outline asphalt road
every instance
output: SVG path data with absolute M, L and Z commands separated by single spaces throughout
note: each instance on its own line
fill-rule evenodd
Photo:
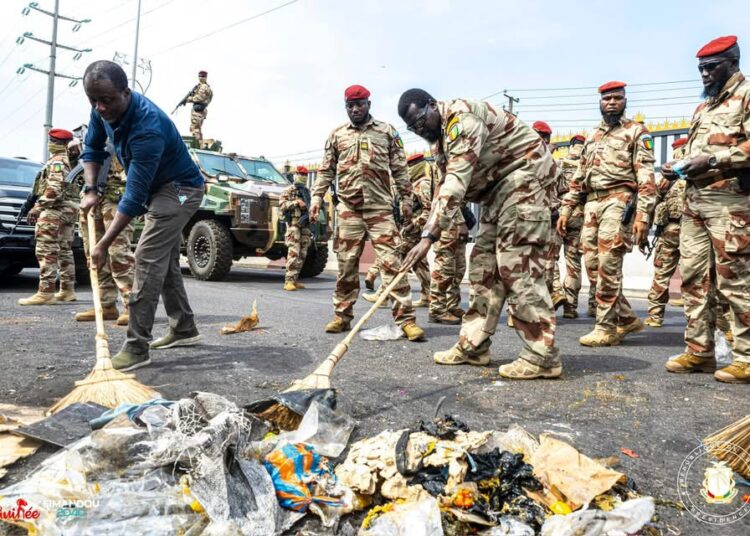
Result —
M 500 380 L 496 366 L 515 357 L 521 343 L 503 317 L 494 339 L 491 367 L 442 367 L 432 364 L 432 352 L 452 346 L 459 328 L 427 323 L 427 309 L 418 309 L 418 321 L 425 329 L 429 341 L 418 344 L 405 341 L 371 342 L 358 339 L 337 369 L 333 380 L 339 396 L 339 406 L 360 422 L 353 439 L 410 426 L 419 418 L 432 416 L 438 399 L 448 397 L 441 412 L 454 414 L 475 429 L 504 429 L 515 422 L 534 434 L 552 432 L 592 457 L 620 456 L 620 470 L 632 477 L 643 492 L 664 500 L 677 500 L 678 467 L 704 436 L 750 412 L 749 386 L 720 384 L 707 374 L 673 375 L 663 369 L 664 360 L 681 351 L 684 318 L 680 309 L 669 307 L 664 328 L 631 335 L 620 347 L 593 349 L 581 347 L 577 341 L 593 324 L 582 308 L 579 320 L 559 320 L 557 340 L 564 358 L 564 375 L 561 379 L 529 382 Z M 331 296 L 334 280 L 332 273 L 305 282 L 308 289 L 292 293 L 282 292 L 283 272 L 234 268 L 226 282 L 200 282 L 186 276 L 187 288 L 204 340 L 199 346 L 152 352 L 153 365 L 136 371 L 140 382 L 157 387 L 165 398 L 178 399 L 195 390 L 212 391 L 242 404 L 281 390 L 292 380 L 309 374 L 341 337 L 323 333 L 323 326 L 332 316 Z M 46 407 L 71 390 L 74 381 L 87 375 L 94 362 L 94 324 L 75 323 L 73 313 L 92 306 L 90 289 L 78 289 L 78 303 L 40 307 L 19 307 L 15 303 L 35 290 L 37 271 L 29 270 L 0 282 L 0 402 Z M 750 534 L 750 515 L 730 525 L 714 526 L 697 521 L 688 513 L 669 507 L 658 507 L 663 526 L 674 529 L 673 535 Z M 261 330 L 228 336 L 218 334 L 221 327 L 248 314 L 257 299 Z M 107 324 L 113 355 L 120 347 L 126 330 Z M 391 314 L 383 308 L 369 323 L 370 328 L 387 323 Z M 160 307 L 154 332 L 157 337 L 166 329 L 166 316 Z M 10 476 L 14 481 L 37 463 L 34 456 Z M 645 301 L 632 300 L 637 312 L 645 314 Z M 621 447 L 637 452 L 639 459 L 621 455 Z M 355 314 L 362 315 L 368 304 L 360 299 Z M 750 492 L 749 488 L 738 486 L 740 496 Z

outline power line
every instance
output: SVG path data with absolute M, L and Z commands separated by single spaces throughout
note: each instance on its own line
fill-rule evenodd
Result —
M 666 88 L 642 90 L 627 91 L 628 95 L 634 94 L 662 92 L 669 92 L 701 89 L 697 86 L 687 86 L 679 88 Z M 553 99 L 558 98 L 591 97 L 593 93 L 582 93 L 562 95 L 528 96 L 523 98 L 526 100 Z
M 687 95 L 682 96 L 678 96 L 642 99 L 628 99 L 628 104 L 636 102 L 657 102 L 684 99 L 691 99 L 695 96 Z M 565 107 L 585 105 L 597 106 L 599 102 L 590 102 L 564 103 L 553 104 L 552 106 L 561 107 Z M 522 109 L 529 108 L 535 108 L 550 107 L 549 103 L 542 104 L 520 105 Z
M 221 32 L 261 17 L 298 2 L 300 0 L 290 0 L 290 1 L 244 19 L 235 22 L 226 26 L 219 28 L 201 36 L 191 39 L 152 54 L 151 58 L 196 42 Z
M 556 113 L 563 112 L 565 113 L 573 111 L 591 111 L 596 109 L 595 104 L 594 106 L 582 108 L 569 108 L 561 109 L 557 108 L 540 110 L 536 109 L 527 111 L 526 113 L 532 113 L 536 114 L 543 113 Z M 638 105 L 637 108 L 646 108 L 664 106 L 669 106 L 692 105 L 696 106 L 702 101 L 685 101 L 687 102 L 655 104 L 646 104 Z M 523 114 L 523 111 L 518 112 Z
M 506 89 L 502 91 L 525 92 L 538 91 L 538 92 L 555 91 L 564 91 L 583 90 L 592 89 L 596 90 L 600 86 L 584 86 L 582 87 L 556 88 L 535 88 L 513 89 Z M 659 82 L 633 83 L 627 84 L 627 87 L 639 87 L 678 84 L 693 83 L 701 82 L 698 80 L 694 79 L 692 80 L 683 80 Z M 502 93 L 501 91 L 496 93 L 492 96 Z

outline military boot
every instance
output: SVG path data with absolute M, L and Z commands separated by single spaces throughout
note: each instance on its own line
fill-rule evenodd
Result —
M 72 302 L 77 300 L 77 298 L 74 289 L 61 289 L 59 292 L 55 293 L 55 300 L 59 302 Z
M 413 301 L 413 305 L 416 309 L 417 307 L 421 308 L 425 308 L 429 307 L 430 302 L 429 298 L 430 297 L 423 294 L 421 294 L 419 299 Z
M 150 364 L 151 362 L 149 354 L 137 354 L 123 350 L 122 350 L 112 358 L 112 367 L 122 372 L 127 372 Z
M 376 277 L 372 277 L 368 274 L 365 278 L 365 288 L 371 291 L 374 291 L 374 284 L 376 280 Z
M 407 337 L 409 341 L 415 342 L 420 341 L 424 339 L 425 335 L 424 331 L 413 321 L 410 321 L 401 326 L 402 330 Z
M 622 339 L 627 335 L 632 333 L 636 333 L 644 330 L 645 326 L 643 322 L 636 316 L 632 321 L 626 324 L 617 327 L 617 335 Z
M 117 320 L 119 316 L 119 313 L 116 305 L 102 305 L 103 313 L 103 320 Z M 95 321 L 95 311 L 93 308 L 79 313 L 75 314 L 75 320 L 81 322 Z
M 721 382 L 729 383 L 746 384 L 750 383 L 750 363 L 734 360 L 730 365 L 719 370 L 717 370 L 714 374 L 715 379 Z
M 458 365 L 465 364 L 477 366 L 487 366 L 490 362 L 490 354 L 488 350 L 477 356 L 472 356 L 467 354 L 456 345 L 455 345 L 448 350 L 436 352 L 434 353 L 433 358 L 435 363 L 443 365 Z
M 716 362 L 715 357 L 703 357 L 697 356 L 691 353 L 684 353 L 665 362 L 665 367 L 669 372 L 678 373 L 683 373 L 702 372 L 711 373 L 716 370 Z
M 543 367 L 529 362 L 521 358 L 519 358 L 512 362 L 499 367 L 498 372 L 501 377 L 512 379 L 526 380 L 542 378 L 556 378 L 562 375 L 562 366 L 558 365 L 548 368 Z
M 118 326 L 127 326 L 129 323 L 129 311 L 127 307 L 126 307 L 121 314 L 117 317 L 116 324 Z
M 350 329 L 350 321 L 345 320 L 337 315 L 334 319 L 325 326 L 325 333 L 339 333 L 351 330 Z
M 438 315 L 429 314 L 429 321 L 435 323 L 451 325 L 456 325 L 461 324 L 461 317 L 456 316 L 449 312 L 445 312 L 445 313 Z
M 283 287 L 284 292 L 285 291 L 295 291 L 298 289 L 297 288 L 294 282 L 290 281 L 286 281 Z
M 661 328 L 663 325 L 663 319 L 655 316 L 650 316 L 645 320 L 644 324 L 647 326 L 655 328 Z
M 294 284 L 297 289 L 303 289 L 307 287 L 304 284 L 300 283 L 297 281 L 295 281 Z
M 461 318 L 467 313 L 464 309 L 459 306 L 450 309 L 449 312 L 455 316 Z
M 588 317 L 595 318 L 596 318 L 597 311 L 597 307 L 594 305 L 589 304 L 587 309 L 587 313 Z
M 568 319 L 574 319 L 578 318 L 577 308 L 572 305 L 565 302 L 563 312 L 563 318 Z
M 621 339 L 616 332 L 610 332 L 595 328 L 594 330 L 580 338 L 579 343 L 584 346 L 592 347 L 615 346 L 620 344 Z
M 42 305 L 53 304 L 56 302 L 54 293 L 44 293 L 38 292 L 28 298 L 19 299 L 17 304 L 24 306 Z
M 555 310 L 564 305 L 567 304 L 567 300 L 566 296 L 562 293 L 556 291 L 551 294 L 551 297 L 553 304 Z

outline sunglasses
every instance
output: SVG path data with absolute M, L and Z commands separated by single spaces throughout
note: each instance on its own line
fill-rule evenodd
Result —
M 429 105 L 428 102 L 421 110 L 419 114 L 415 120 L 411 124 L 407 125 L 407 130 L 416 133 L 422 130 L 426 122 Z
M 704 71 L 708 72 L 712 72 L 727 60 L 720 60 L 718 61 L 708 62 L 698 65 L 698 69 L 701 74 Z

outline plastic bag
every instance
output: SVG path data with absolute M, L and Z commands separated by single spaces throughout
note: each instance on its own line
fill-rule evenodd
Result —
M 541 531 L 541 536 L 625 536 L 636 533 L 653 517 L 655 508 L 653 498 L 645 497 L 624 502 L 611 511 L 607 512 L 600 510 L 582 510 L 566 516 L 556 515 L 552 516 L 545 521 Z
M 498 520 L 500 524 L 487 530 L 480 532 L 478 536 L 534 536 L 535 532 L 530 526 L 510 517 L 503 517 Z
M 717 364 L 724 365 L 729 365 L 733 360 L 732 348 L 723 332 L 717 329 L 714 334 L 715 346 L 715 355 Z
M 317 453 L 327 457 L 336 458 L 343 452 L 347 445 L 350 436 L 357 422 L 345 414 L 331 409 L 327 406 L 316 401 L 312 401 L 297 430 L 280 435 L 279 440 L 291 443 L 304 443 L 313 447 Z
M 391 511 L 384 513 L 372 521 L 367 529 L 360 531 L 363 536 L 444 536 L 440 511 L 436 500 L 431 497 L 420 501 L 396 504 Z
M 385 341 L 390 340 L 397 340 L 404 337 L 405 335 L 402 329 L 394 323 L 391 323 L 364 330 L 360 332 L 360 337 L 365 340 Z

